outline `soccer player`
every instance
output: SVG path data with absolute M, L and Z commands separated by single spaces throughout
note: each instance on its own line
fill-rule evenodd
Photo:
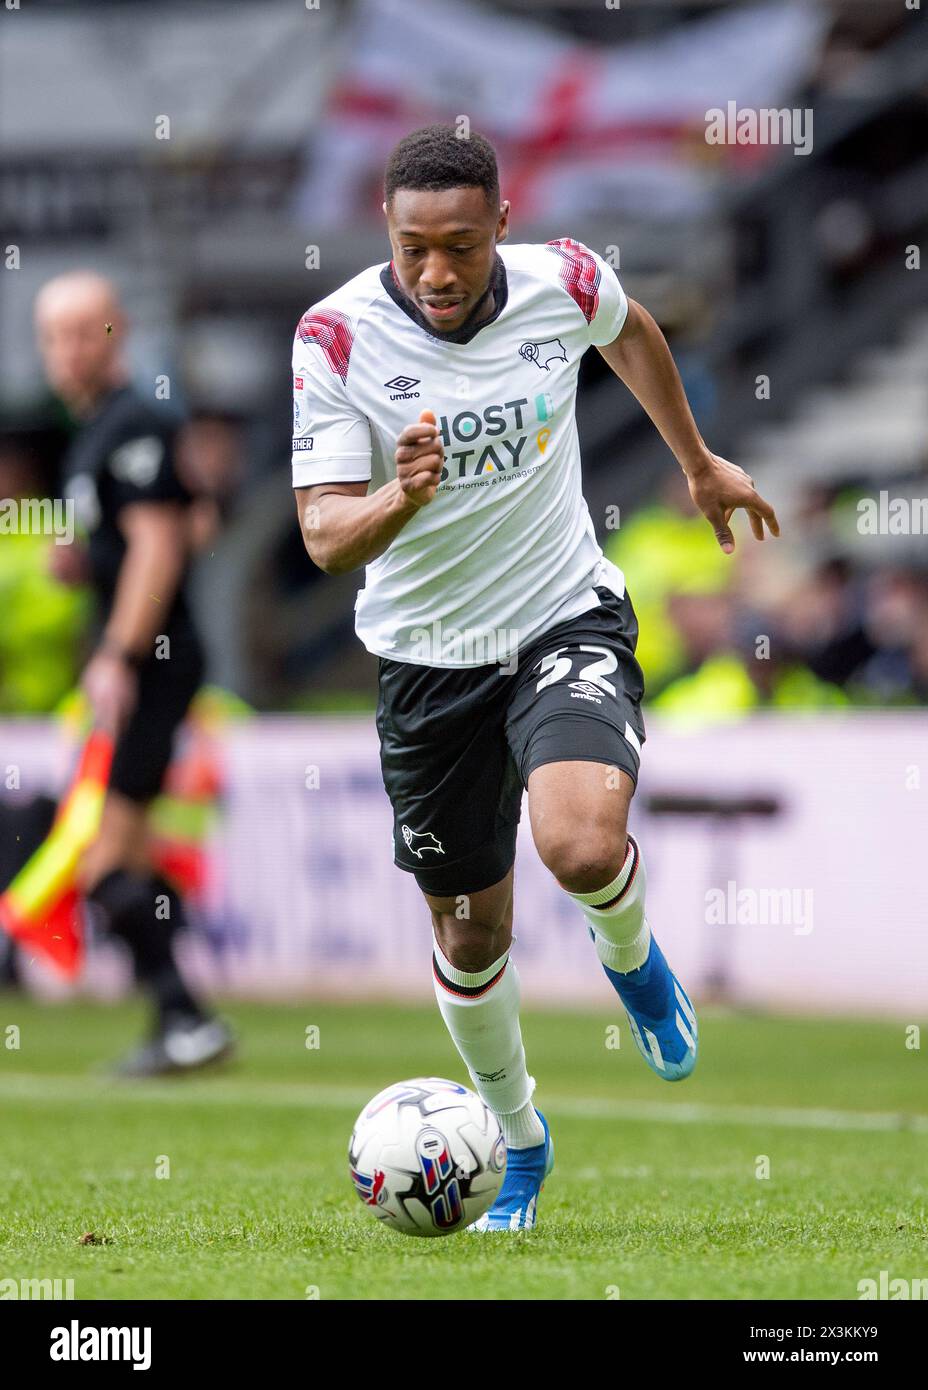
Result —
M 644 407 L 687 475 L 690 493 L 727 553 L 733 550 L 732 512 L 744 507 L 757 540 L 779 531 L 775 515 L 743 470 L 710 452 L 696 428 L 666 342 L 650 314 L 626 296 L 613 270 L 595 253 L 572 239 L 506 247 L 510 203 L 501 201 L 495 152 L 485 139 L 434 125 L 403 138 L 387 161 L 384 206 L 393 260 L 364 271 L 305 312 L 295 335 L 293 481 L 304 540 L 312 560 L 329 574 L 367 567 L 356 605 L 357 635 L 379 659 L 378 729 L 384 782 L 394 810 L 395 863 L 414 874 L 432 914 L 434 979 L 439 1008 L 479 1094 L 498 1117 L 509 1150 L 506 1182 L 479 1230 L 533 1227 L 539 1191 L 554 1160 L 545 1116 L 536 1110 L 520 1032 L 518 975 L 510 957 L 515 843 L 524 788 L 539 857 L 587 918 L 594 949 L 625 1010 L 638 1048 L 656 1075 L 673 1082 L 689 1075 L 696 1061 L 697 1023 L 690 999 L 666 962 L 646 917 L 646 874 L 641 848 L 626 829 L 645 733 L 641 712 L 643 676 L 635 657 L 637 622 L 622 574 L 601 552 L 582 493 L 575 401 L 579 359 L 592 344 Z
M 100 832 L 81 864 L 82 887 L 99 909 L 105 926 L 129 946 L 137 983 L 149 994 L 156 1010 L 151 1036 L 116 1069 L 124 1076 L 150 1076 L 189 1070 L 228 1055 L 232 1044 L 228 1027 L 196 999 L 180 975 L 172 943 L 184 920 L 184 906 L 174 888 L 152 871 L 146 855 L 146 808 L 159 791 L 170 759 L 173 737 L 204 674 L 202 649 L 183 593 L 189 548 L 187 513 L 191 499 L 174 470 L 174 428 L 130 386 L 124 358 L 126 320 L 112 284 L 98 274 L 74 271 L 51 280 L 40 290 L 35 309 L 37 338 L 50 385 L 81 423 L 64 462 L 63 496 L 73 502 L 78 524 L 87 534 L 87 545 L 53 546 L 53 571 L 65 582 L 90 581 L 97 594 L 100 622 L 99 640 L 81 679 L 98 725 L 115 735 L 116 743 Z

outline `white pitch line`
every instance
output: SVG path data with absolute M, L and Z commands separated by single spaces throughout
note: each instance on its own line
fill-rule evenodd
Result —
M 888 1112 L 863 1112 L 805 1107 L 771 1107 L 689 1102 L 631 1101 L 551 1096 L 550 1107 L 579 1118 L 608 1120 L 617 1119 L 676 1124 L 718 1124 L 844 1131 L 868 1131 L 928 1133 L 928 1116 Z
M 235 1106 L 241 1104 L 286 1108 L 359 1110 L 370 1098 L 369 1091 L 356 1087 L 311 1083 L 266 1083 L 237 1081 L 224 1078 L 178 1078 L 175 1082 L 125 1083 L 78 1076 L 66 1081 L 57 1077 L 23 1074 L 0 1076 L 0 1101 L 53 1103 L 144 1104 Z M 592 1121 L 624 1121 L 686 1125 L 727 1125 L 860 1132 L 906 1132 L 928 1135 L 928 1116 L 896 1112 L 865 1112 L 806 1107 L 769 1107 L 719 1103 L 628 1100 L 577 1096 L 544 1091 L 545 1104 L 552 1112 Z

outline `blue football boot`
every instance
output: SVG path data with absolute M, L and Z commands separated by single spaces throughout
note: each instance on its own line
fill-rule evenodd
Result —
M 669 966 L 656 940 L 652 934 L 648 958 L 642 966 L 628 973 L 621 973 L 604 966 L 605 971 L 624 1005 L 633 1037 L 640 1052 L 650 1067 L 663 1079 L 674 1082 L 683 1079 L 693 1071 L 697 1060 L 698 1030 L 696 1014 L 686 992 Z
M 530 1148 L 508 1148 L 506 1173 L 502 1187 L 492 1207 L 483 1215 L 466 1228 L 470 1231 L 522 1230 L 534 1228 L 536 1222 L 538 1197 L 544 1185 L 544 1181 L 554 1167 L 554 1146 L 545 1117 L 536 1110 L 545 1132 L 545 1142 Z

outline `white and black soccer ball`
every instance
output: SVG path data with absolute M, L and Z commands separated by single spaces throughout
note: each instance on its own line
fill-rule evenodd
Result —
M 497 1119 L 476 1094 L 460 1084 L 441 1078 L 416 1078 L 389 1086 L 370 1101 L 357 1119 L 349 1146 L 349 1169 L 356 1191 L 369 1210 L 388 1226 L 407 1235 L 426 1237 L 450 1235 L 463 1229 L 489 1210 L 499 1192 L 506 1170 L 506 1147 Z

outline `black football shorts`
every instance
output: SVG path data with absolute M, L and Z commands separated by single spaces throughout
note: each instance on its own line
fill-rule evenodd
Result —
M 169 630 L 170 655 L 167 659 L 148 658 L 138 670 L 138 700 L 127 724 L 116 743 L 109 783 L 111 789 L 136 802 L 146 803 L 158 795 L 171 758 L 175 733 L 203 679 L 205 660 L 199 638 L 191 626 Z
M 561 761 L 595 761 L 621 768 L 637 783 L 640 748 L 646 736 L 640 706 L 645 681 L 635 655 L 639 628 L 631 601 L 602 586 L 596 590 L 600 606 L 553 627 L 522 647 L 517 663 L 450 668 L 411 664 L 380 657 L 377 720 L 383 781 L 394 811 L 394 859 L 429 895 L 448 896 L 476 892 L 501 880 L 512 866 L 524 790 L 531 772 L 543 764 Z

